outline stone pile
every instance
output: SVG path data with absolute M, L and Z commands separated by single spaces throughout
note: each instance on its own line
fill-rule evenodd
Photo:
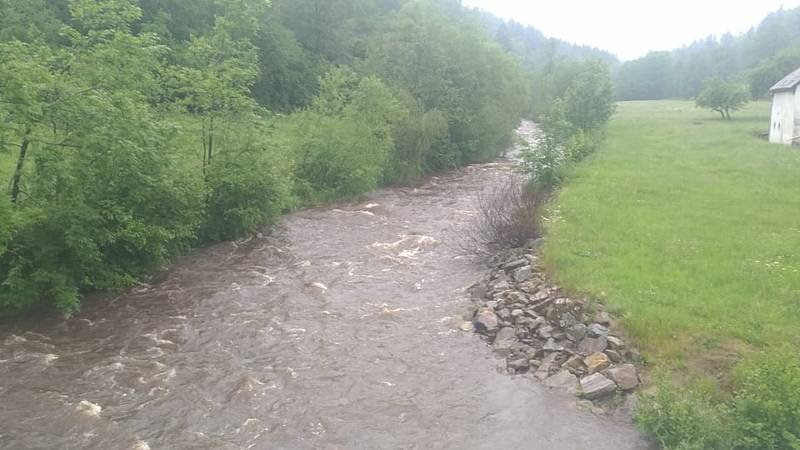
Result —
M 590 314 L 586 300 L 570 298 L 563 295 L 558 287 L 548 283 L 538 262 L 536 251 L 541 241 L 537 241 L 523 249 L 514 249 L 503 254 L 485 279 L 474 284 L 467 290 L 475 303 L 462 327 L 484 335 L 493 346 L 496 352 L 505 357 L 507 371 L 511 374 L 530 373 L 548 386 L 563 389 L 587 400 L 597 401 L 607 399 L 615 393 L 633 391 L 639 384 L 637 369 L 631 362 L 639 359 L 638 353 L 611 330 L 613 319 L 607 312 L 601 310 Z

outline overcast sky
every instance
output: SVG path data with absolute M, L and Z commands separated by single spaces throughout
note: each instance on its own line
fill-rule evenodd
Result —
M 727 32 L 738 33 L 746 31 L 758 23 L 769 13 L 781 7 L 790 8 L 800 5 L 800 0 L 544 0 L 462 0 L 465 5 L 479 7 L 502 17 L 536 27 L 548 36 L 605 49 L 625 60 L 637 58 L 652 50 L 669 50 L 713 34 L 718 35 Z

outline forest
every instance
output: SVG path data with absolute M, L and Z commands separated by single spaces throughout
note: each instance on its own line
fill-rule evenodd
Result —
M 800 8 L 789 9 L 781 9 L 770 14 L 757 26 L 742 35 L 725 34 L 718 37 L 712 36 L 672 51 L 654 51 L 641 58 L 626 62 L 616 67 L 614 77 L 618 100 L 652 100 L 674 98 L 695 98 L 712 79 L 738 83 L 747 87 L 752 98 L 766 98 L 770 87 L 788 73 L 800 66 Z
M 426 173 L 492 159 L 506 148 L 521 116 L 546 114 L 554 100 L 568 91 L 578 72 L 617 61 L 610 54 L 544 37 L 539 31 L 463 7 L 459 1 L 409 0 L 129 0 L 7 0 L 0 3 L 0 174 L 8 188 L 0 198 L 0 317 L 45 308 L 68 314 L 78 309 L 83 293 L 126 288 L 197 246 L 242 237 L 272 223 L 285 211 L 350 197 L 383 185 L 413 182 Z

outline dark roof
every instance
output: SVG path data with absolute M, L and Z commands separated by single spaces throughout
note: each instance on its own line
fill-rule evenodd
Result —
M 774 92 L 790 90 L 794 90 L 800 83 L 800 67 L 785 77 L 770 88 L 770 92 Z

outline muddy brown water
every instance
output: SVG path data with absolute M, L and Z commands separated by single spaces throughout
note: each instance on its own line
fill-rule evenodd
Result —
M 647 444 L 628 421 L 592 415 L 577 408 L 572 397 L 546 389 L 528 376 L 510 377 L 498 369 L 502 362 L 478 336 L 458 331 L 458 316 L 469 303 L 463 290 L 486 271 L 484 263 L 458 249 L 474 212 L 476 194 L 509 175 L 510 162 L 471 166 L 438 176 L 415 188 L 395 188 L 376 191 L 361 202 L 308 210 L 287 216 L 275 234 L 203 249 L 175 264 L 162 282 L 137 287 L 122 295 L 90 300 L 81 313 L 67 320 L 54 319 L 4 326 L 0 331 L 0 448 L 194 449 L 287 448 L 406 448 L 613 449 L 644 448 Z M 533 125 L 525 122 L 519 132 L 529 137 Z

